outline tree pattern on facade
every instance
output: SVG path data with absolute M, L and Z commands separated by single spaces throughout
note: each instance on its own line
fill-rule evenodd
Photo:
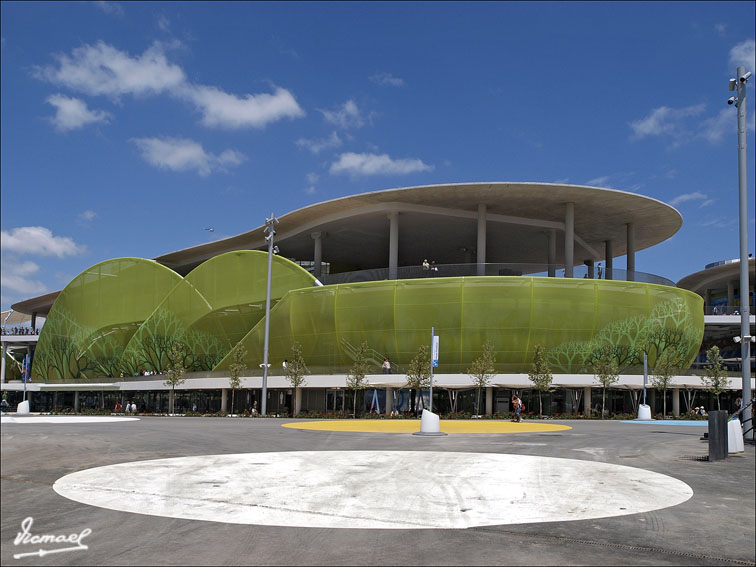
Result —
M 643 363 L 643 352 L 648 353 L 649 363 L 652 367 L 663 353 L 675 352 L 687 358 L 695 355 L 701 343 L 703 329 L 694 325 L 689 307 L 681 299 L 662 301 L 654 306 L 649 317 L 635 316 L 611 322 L 601 329 L 592 340 L 580 342 L 565 342 L 547 350 L 547 362 L 556 370 L 566 373 L 590 373 L 595 361 L 607 357 L 607 351 L 621 373 Z

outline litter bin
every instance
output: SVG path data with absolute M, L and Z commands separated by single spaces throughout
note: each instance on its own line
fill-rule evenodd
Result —
M 709 461 L 715 461 L 727 458 L 728 452 L 728 436 L 727 411 L 721 410 L 715 410 L 708 413 L 708 429 L 709 451 Z

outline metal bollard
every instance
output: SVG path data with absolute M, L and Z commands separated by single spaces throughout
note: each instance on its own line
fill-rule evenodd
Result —
M 709 461 L 715 461 L 727 458 L 728 452 L 728 442 L 727 419 L 728 415 L 727 411 L 721 410 L 710 411 L 708 417 Z

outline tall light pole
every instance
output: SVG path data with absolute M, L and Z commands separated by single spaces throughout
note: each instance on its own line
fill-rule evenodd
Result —
M 739 206 L 740 267 L 740 296 L 741 336 L 747 339 L 741 341 L 742 395 L 743 406 L 746 406 L 752 399 L 750 379 L 750 350 L 751 346 L 750 335 L 750 295 L 748 265 L 748 213 L 747 180 L 746 125 L 746 92 L 747 82 L 752 73 L 746 71 L 745 67 L 739 66 L 736 72 L 736 78 L 729 79 L 729 91 L 737 90 L 737 97 L 732 97 L 728 100 L 728 104 L 733 104 L 737 107 L 738 141 Z M 743 413 L 744 423 L 753 416 L 752 408 L 748 407 Z M 754 440 L 753 422 L 751 422 L 751 440 Z
M 269 338 L 269 324 L 271 291 L 272 269 L 272 262 L 274 251 L 274 244 L 275 226 L 279 221 L 275 217 L 274 213 L 271 213 L 270 217 L 266 219 L 264 232 L 267 233 L 265 239 L 268 243 L 268 265 L 266 295 L 266 307 L 264 331 L 264 358 L 262 366 L 263 370 L 262 389 L 261 415 L 266 415 L 267 405 L 267 381 L 269 365 L 268 362 Z

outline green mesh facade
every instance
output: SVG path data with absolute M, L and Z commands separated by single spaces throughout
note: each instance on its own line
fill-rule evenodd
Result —
M 167 354 L 173 341 L 179 341 L 186 346 L 186 367 L 193 371 L 211 370 L 255 325 L 265 314 L 268 254 L 260 251 L 235 251 L 216 256 L 194 269 L 162 300 L 153 313 L 141 326 L 131 339 L 123 356 L 123 365 L 129 376 L 142 370 L 161 371 L 167 370 Z M 316 279 L 301 267 L 282 257 L 274 256 L 273 273 L 271 285 L 271 303 L 272 307 L 289 290 L 304 287 L 313 287 Z
M 122 258 L 107 261 L 89 268 L 69 283 L 57 298 L 47 317 L 36 348 L 32 373 L 33 378 L 45 381 L 80 381 L 99 376 L 118 376 L 122 371 L 120 360 L 125 347 L 133 335 L 176 284 L 182 280 L 181 276 L 154 261 L 135 258 Z
M 289 260 L 274 256 L 269 360 L 275 372 L 290 355 L 293 342 L 299 342 L 311 373 L 347 373 L 361 342 L 368 342 L 374 372 L 379 372 L 384 355 L 391 358 L 396 373 L 403 373 L 420 345 L 429 343 L 432 326 L 440 337 L 439 373 L 465 373 L 487 340 L 495 345 L 498 373 L 527 373 L 535 344 L 543 345 L 554 373 L 590 373 L 596 351 L 610 348 L 623 373 L 639 372 L 644 349 L 653 365 L 660 352 L 677 348 L 691 363 L 699 350 L 704 327 L 701 297 L 678 288 L 643 283 L 599 280 L 502 276 L 381 281 L 317 287 L 313 276 Z M 153 261 L 123 258 L 99 264 L 81 274 L 60 294 L 42 330 L 34 361 L 33 376 L 40 381 L 77 381 L 106 376 L 133 376 L 141 370 L 165 371 L 170 343 L 178 340 L 187 346 L 185 365 L 192 370 L 228 370 L 230 349 L 240 341 L 248 348 L 247 366 L 256 373 L 263 358 L 264 308 L 267 272 L 267 253 L 238 250 L 209 259 L 183 278 Z
M 290 356 L 290 346 L 296 341 L 302 345 L 304 357 L 312 373 L 347 373 L 359 345 L 367 340 L 376 374 L 385 355 L 390 358 L 401 374 L 421 344 L 430 344 L 431 326 L 440 337 L 439 373 L 465 373 L 471 362 L 481 354 L 486 340 L 493 342 L 497 353 L 497 373 L 527 373 L 535 344 L 544 346 L 554 373 L 590 372 L 591 357 L 599 347 L 610 345 L 623 373 L 639 372 L 644 348 L 653 364 L 659 353 L 672 347 L 681 351 L 690 364 L 695 357 L 702 340 L 704 325 L 701 298 L 691 292 L 666 286 L 618 281 L 495 276 L 489 277 L 443 278 L 356 283 L 295 290 L 285 296 L 271 313 L 269 360 L 275 367 Z M 255 369 L 263 358 L 263 324 L 259 324 L 242 340 L 248 351 L 247 364 Z M 215 368 L 226 371 L 231 360 L 225 359 Z

